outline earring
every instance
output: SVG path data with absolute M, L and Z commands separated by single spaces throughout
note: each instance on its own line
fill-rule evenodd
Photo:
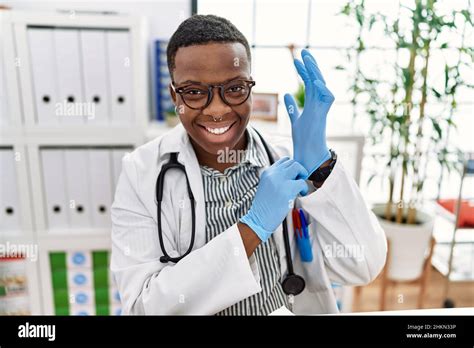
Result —
M 175 114 L 178 115 L 178 110 L 176 105 L 175 104 L 174 111 L 175 109 Z

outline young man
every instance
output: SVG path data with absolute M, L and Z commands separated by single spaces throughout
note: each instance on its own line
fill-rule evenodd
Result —
M 327 114 L 334 99 L 327 87 L 315 60 L 307 50 L 302 51 L 302 61 L 296 60 L 295 65 L 306 86 L 306 106 L 300 115 L 291 96 L 286 95 L 285 100 L 292 125 L 293 159 L 289 159 L 290 150 L 270 145 L 276 162 L 270 166 L 263 139 L 248 125 L 252 101 L 251 53 L 247 40 L 228 20 L 215 16 L 196 15 L 184 21 L 170 39 L 167 55 L 172 82 L 169 89 L 182 123 L 168 133 L 142 146 L 123 158 L 123 168 L 112 209 L 112 269 L 120 291 L 124 314 L 196 314 L 267 315 L 278 308 L 289 304 L 281 283 L 288 270 L 281 225 L 293 205 L 304 210 L 309 222 L 313 262 L 301 262 L 293 233 L 289 233 L 291 252 L 296 272 L 304 277 L 307 288 L 295 298 L 295 313 L 334 313 L 338 311 L 330 282 L 342 284 L 365 284 L 375 278 L 384 265 L 386 252 L 385 236 L 375 217 L 367 207 L 355 183 L 345 171 L 335 154 L 327 148 L 325 132 Z M 195 223 L 187 187 L 187 179 L 183 172 L 170 170 L 165 178 L 159 216 L 155 199 L 156 177 L 174 154 L 186 170 L 195 208 Z M 361 251 L 358 255 L 339 257 L 328 252 L 327 248 L 338 246 Z M 164 249 L 172 258 L 184 255 L 194 238 L 192 251 L 176 262 L 164 258 Z M 228 156 L 238 161 L 223 160 L 223 153 L 245 153 L 241 156 Z M 157 223 L 163 235 L 159 239 Z

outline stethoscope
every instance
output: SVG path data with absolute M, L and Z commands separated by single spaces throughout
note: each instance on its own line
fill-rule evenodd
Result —
M 185 166 L 177 161 L 178 153 L 174 152 L 170 154 L 169 162 L 164 164 L 157 178 L 155 190 L 156 190 L 157 215 L 158 233 L 159 241 L 163 256 L 160 257 L 160 262 L 165 263 L 170 262 L 177 263 L 191 252 L 194 244 L 195 234 L 195 206 L 194 197 L 190 185 L 188 177 L 186 173 Z M 190 244 L 187 250 L 182 256 L 176 257 L 170 257 L 166 251 L 163 240 L 161 224 L 161 204 L 163 196 L 163 190 L 165 174 L 169 169 L 177 169 L 182 171 L 185 175 L 188 194 L 190 201 L 192 216 L 192 230 Z M 293 264 L 291 254 L 287 222 L 286 217 L 282 224 L 288 274 L 287 273 L 282 283 L 282 288 L 286 295 L 298 295 L 305 289 L 305 281 L 302 277 L 294 273 Z M 267 144 L 259 132 L 255 130 L 262 142 L 270 162 L 270 165 L 274 163 L 274 159 Z

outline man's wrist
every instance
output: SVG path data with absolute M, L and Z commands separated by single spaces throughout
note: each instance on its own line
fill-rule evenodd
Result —
M 237 224 L 244 246 L 244 247 L 246 251 L 247 257 L 250 257 L 261 242 L 261 240 L 258 236 L 248 225 L 244 223 L 239 221 Z
M 251 229 L 255 234 L 262 242 L 266 242 L 270 236 L 271 236 L 273 231 L 269 231 L 264 228 L 257 222 L 258 218 L 252 214 L 252 211 L 249 211 L 248 213 L 239 219 L 239 221 L 246 225 L 250 227 Z

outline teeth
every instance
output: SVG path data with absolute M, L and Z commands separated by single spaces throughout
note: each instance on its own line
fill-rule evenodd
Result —
M 224 133 L 229 130 L 230 126 L 226 126 L 228 127 L 216 128 L 212 128 L 206 127 L 206 130 L 211 133 L 219 135 Z

